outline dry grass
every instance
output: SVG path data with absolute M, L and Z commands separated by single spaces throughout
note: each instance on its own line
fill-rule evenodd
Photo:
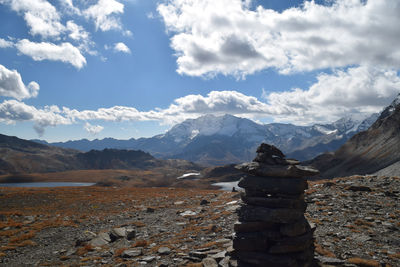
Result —
M 132 243 L 132 247 L 147 247 L 149 244 L 150 243 L 146 240 L 137 240 L 133 245 Z
M 35 231 L 28 231 L 30 232 L 21 235 L 10 238 L 9 243 L 10 245 L 33 238 L 35 235 Z
M 323 256 L 332 257 L 332 258 L 336 258 L 336 255 L 332 252 L 328 250 L 323 248 L 320 244 L 316 243 L 315 244 L 315 251 L 319 254 Z
M 349 263 L 357 265 L 363 267 L 380 267 L 380 263 L 374 260 L 368 260 L 360 258 L 351 258 L 347 260 Z
M 86 254 L 90 251 L 93 251 L 94 250 L 93 246 L 89 245 L 91 244 L 87 244 L 82 247 L 79 247 L 76 252 L 75 254 L 79 256 L 82 256 Z
M 395 259 L 400 259 L 400 252 L 397 252 L 397 253 L 389 255 L 390 258 Z

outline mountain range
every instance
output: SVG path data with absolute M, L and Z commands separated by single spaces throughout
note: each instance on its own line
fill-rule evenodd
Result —
M 386 107 L 370 128 L 355 135 L 351 138 L 342 146 L 334 152 L 323 154 L 308 162 L 319 169 L 323 178 L 328 178 L 353 175 L 357 174 L 361 175 L 366 174 L 372 174 L 394 176 L 400 176 L 400 94 L 388 107 Z
M 175 159 L 170 160 L 156 159 L 148 153 L 139 150 L 118 150 L 116 149 L 92 150 L 88 152 L 81 152 L 77 150 L 63 148 L 41 144 L 34 142 L 0 134 L 0 175 L 5 174 L 34 173 L 59 172 L 73 170 L 101 170 L 108 169 L 151 170 L 157 168 L 169 168 L 185 170 L 200 170 L 200 167 L 188 161 Z
M 158 158 L 166 159 L 171 158 L 188 160 L 206 166 L 215 166 L 249 161 L 254 158 L 256 148 L 262 141 L 277 146 L 289 157 L 293 157 L 300 160 L 307 160 L 328 151 L 333 151 L 337 149 L 356 133 L 367 130 L 380 114 L 373 114 L 366 118 L 358 118 L 351 116 L 346 117 L 329 124 L 315 124 L 311 126 L 298 126 L 291 124 L 276 123 L 260 124 L 248 119 L 227 115 L 221 116 L 207 115 L 194 119 L 189 119 L 174 126 L 166 133 L 149 138 L 122 140 L 107 138 L 100 140 L 96 139 L 92 141 L 85 139 L 73 141 L 49 143 L 53 146 L 68 148 L 84 151 L 88 151 L 93 149 L 102 150 L 106 148 L 143 150 Z M 32 140 L 44 144 L 50 144 L 42 140 Z

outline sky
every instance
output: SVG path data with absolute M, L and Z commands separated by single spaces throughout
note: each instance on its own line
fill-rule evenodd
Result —
M 148 137 L 165 132 L 178 122 L 208 114 L 230 114 L 263 123 L 280 122 L 301 125 L 332 122 L 344 116 L 363 116 L 380 111 L 400 93 L 400 0 L 322 0 L 316 1 L 270 0 L 11 0 L 0 0 L 0 133 L 27 139 L 43 139 L 50 142 L 111 137 L 121 139 Z

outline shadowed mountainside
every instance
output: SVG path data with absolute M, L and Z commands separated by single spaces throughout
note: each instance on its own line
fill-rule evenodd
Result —
M 105 149 L 101 151 L 93 150 L 83 153 L 76 150 L 62 148 L 50 146 L 38 143 L 0 134 L 0 174 L 33 173 L 58 172 L 73 170 L 104 169 L 138 169 L 143 170 L 157 168 L 173 168 L 185 170 L 200 170 L 201 167 L 185 160 L 165 160 L 157 159 L 145 152 L 132 150 Z
M 358 174 L 372 174 L 380 171 L 386 175 L 400 176 L 400 169 L 393 167 L 399 164 L 400 160 L 400 94 L 381 114 L 377 120 L 367 131 L 361 132 L 355 135 L 335 152 L 321 155 L 312 160 L 307 163 L 312 165 L 320 170 L 322 178 L 328 178 Z

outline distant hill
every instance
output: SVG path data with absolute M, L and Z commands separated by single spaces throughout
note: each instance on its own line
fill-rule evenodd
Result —
M 155 136 L 151 138 L 146 138 L 123 140 L 118 140 L 111 138 L 90 141 L 86 139 L 50 144 L 61 147 L 77 149 L 83 151 L 94 149 L 101 150 L 106 148 L 143 150 L 158 158 L 172 158 L 189 160 L 207 166 L 214 166 L 251 161 L 255 156 L 255 150 L 262 141 L 277 146 L 289 157 L 293 157 L 302 160 L 310 159 L 324 152 L 336 150 L 356 133 L 366 129 L 376 120 L 378 113 L 366 118 L 357 118 L 350 116 L 341 119 L 331 124 L 317 124 L 310 126 L 298 126 L 291 124 L 274 123 L 262 125 L 250 120 L 229 115 L 219 116 L 207 115 L 194 119 L 189 119 L 176 125 L 164 134 Z M 35 141 L 48 144 L 42 141 Z
M 92 150 L 88 152 L 81 152 L 77 150 L 63 148 L 51 146 L 0 134 L 0 174 L 34 173 L 57 172 L 72 170 L 105 169 L 138 169 L 143 170 L 157 168 L 171 168 L 193 170 L 200 170 L 201 167 L 185 160 L 166 160 L 156 159 L 148 153 L 142 151 L 128 150 L 106 149 L 100 151 L 96 150 Z
M 355 135 L 336 151 L 331 153 L 321 155 L 317 157 L 309 162 L 321 171 L 321 176 L 326 178 L 351 175 L 356 174 L 372 174 L 376 173 L 384 175 L 400 176 L 400 140 L 400 94 L 380 115 L 368 130 L 359 133 Z

